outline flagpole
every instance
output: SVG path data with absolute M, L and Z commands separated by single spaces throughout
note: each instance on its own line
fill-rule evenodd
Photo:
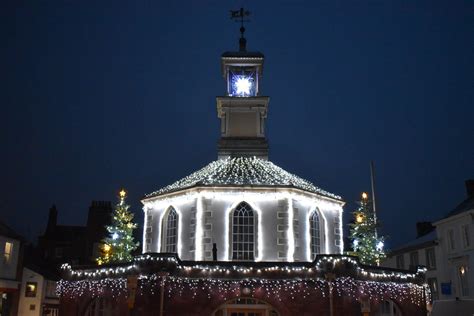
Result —
M 374 164 L 372 160 L 370 163 L 371 185 L 372 193 L 372 205 L 374 217 L 374 221 L 376 225 L 377 223 L 376 202 L 375 195 L 375 177 Z M 377 228 L 375 228 L 375 235 L 377 239 Z

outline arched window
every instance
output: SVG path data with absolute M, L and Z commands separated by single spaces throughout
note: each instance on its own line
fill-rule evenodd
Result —
M 177 253 L 178 226 L 178 215 L 174 208 L 170 207 L 166 215 L 163 227 L 163 252 L 172 253 Z
M 320 219 L 317 208 L 310 216 L 310 239 L 311 259 L 312 257 L 313 261 L 317 254 L 321 253 L 321 246 L 320 225 Z
M 241 202 L 234 211 L 232 217 L 232 260 L 254 260 L 255 244 L 255 218 L 253 209 L 245 202 Z

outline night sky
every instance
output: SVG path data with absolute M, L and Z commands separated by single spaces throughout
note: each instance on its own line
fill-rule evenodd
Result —
M 270 159 L 277 165 L 345 198 L 345 222 L 349 221 L 360 192 L 370 189 L 369 161 L 374 160 L 376 168 L 378 209 L 383 233 L 389 236 L 388 245 L 393 247 L 415 237 L 415 221 L 440 219 L 465 198 L 464 180 L 474 177 L 474 1 L 293 1 L 31 1 L 7 0 L 0 3 L 0 103 L 2 111 L 0 130 L 1 155 L 0 218 L 31 240 L 44 231 L 49 207 L 55 202 L 59 210 L 59 223 L 83 226 L 91 200 L 115 200 L 118 189 L 123 186 L 129 190 L 129 201 L 142 223 L 141 197 L 200 168 L 216 158 L 216 145 L 219 135 L 215 96 L 224 94 L 226 85 L 220 74 L 220 54 L 238 48 L 239 25 L 229 19 L 229 10 L 247 6 L 253 14 L 247 28 L 248 49 L 262 51 L 266 57 L 261 93 L 271 97 L 267 133 L 270 144 Z

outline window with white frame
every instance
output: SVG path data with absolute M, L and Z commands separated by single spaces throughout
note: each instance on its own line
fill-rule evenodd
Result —
M 166 215 L 164 224 L 163 229 L 163 252 L 172 253 L 177 253 L 178 226 L 178 215 L 176 211 L 173 207 L 170 207 Z
M 412 269 L 418 266 L 419 262 L 418 251 L 414 251 L 410 253 L 410 266 Z
M 461 226 L 461 230 L 462 236 L 463 246 L 464 248 L 468 248 L 470 245 L 470 238 L 469 231 L 469 227 L 466 223 L 466 225 Z
M 436 269 L 436 264 L 435 249 L 433 246 L 432 248 L 428 248 L 425 250 L 426 258 L 426 266 L 428 270 L 432 270 Z
M 318 209 L 316 209 L 310 216 L 310 239 L 311 257 L 314 261 L 316 255 L 321 253 L 321 236 L 320 221 L 320 217 L 318 213 Z
M 455 250 L 455 242 L 454 229 L 450 229 L 447 231 L 448 245 L 449 249 L 451 250 Z
M 234 211 L 232 215 L 232 260 L 254 260 L 255 254 L 255 221 L 254 211 L 249 204 L 245 202 L 241 202 Z

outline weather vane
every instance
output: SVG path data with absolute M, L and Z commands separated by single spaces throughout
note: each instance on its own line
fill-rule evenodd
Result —
M 249 22 L 251 21 L 247 18 L 246 20 L 246 17 L 250 16 L 250 11 L 243 9 L 245 8 L 240 8 L 240 10 L 232 10 L 230 11 L 231 15 L 231 19 L 241 23 L 240 31 L 241 33 L 241 37 L 239 41 L 240 51 L 245 51 L 246 49 L 246 40 L 244 37 L 245 28 L 244 26 L 244 22 Z

